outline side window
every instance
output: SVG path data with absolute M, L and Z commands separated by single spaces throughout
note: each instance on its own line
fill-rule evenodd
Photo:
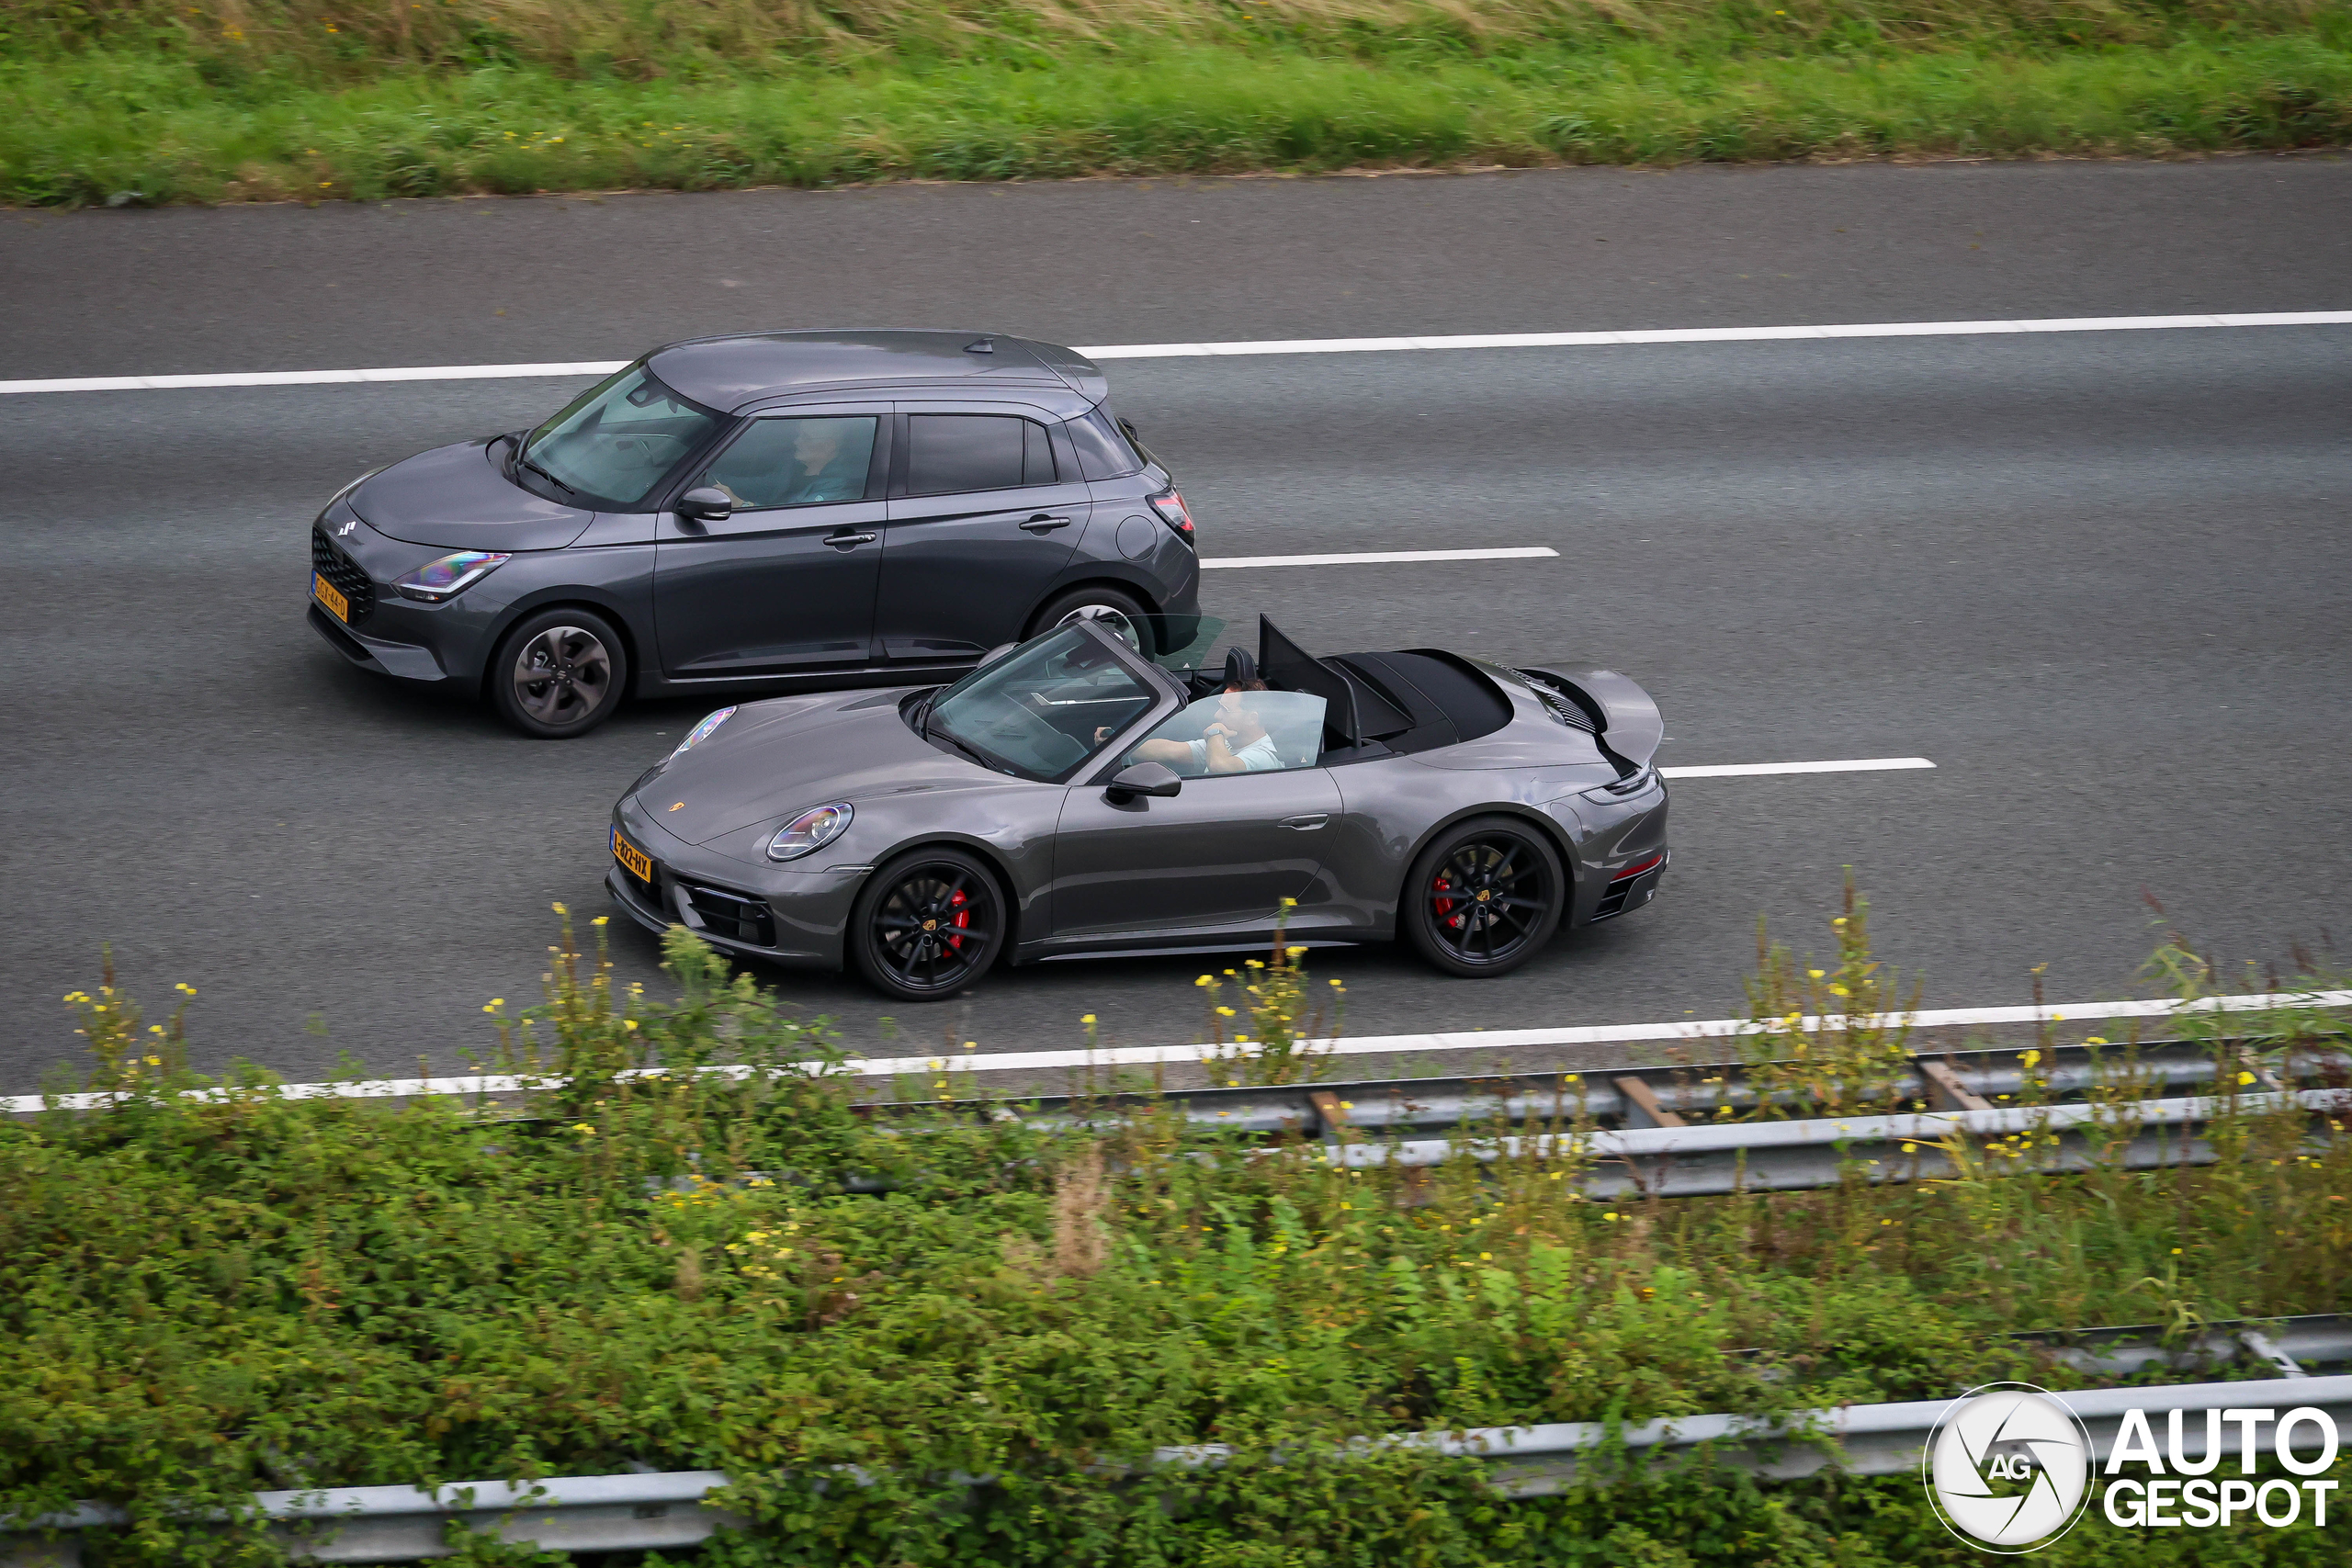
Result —
M 1073 440 L 1084 475 L 1091 481 L 1115 479 L 1139 471 L 1144 465 L 1106 410 L 1098 408 L 1065 426 Z
M 1315 766 L 1320 754 L 1327 700 L 1307 694 L 1260 690 L 1227 692 L 1193 702 L 1159 725 L 1120 761 L 1122 766 L 1139 761 L 1159 761 L 1187 778 L 1242 772 L 1283 771 Z
M 1053 464 L 1042 427 L 1013 415 L 917 414 L 910 416 L 907 491 L 911 496 L 1016 488 L 1027 483 L 1051 482 Z
M 724 490 L 741 509 L 751 510 L 857 500 L 865 496 L 878 423 L 876 415 L 841 417 L 763 419 L 754 421 L 712 465 L 698 482 Z

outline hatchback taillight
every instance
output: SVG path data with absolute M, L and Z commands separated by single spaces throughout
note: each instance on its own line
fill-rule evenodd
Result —
M 1148 502 L 1160 517 L 1176 534 L 1189 544 L 1196 544 L 1194 525 L 1180 492 L 1172 489 L 1149 496 Z

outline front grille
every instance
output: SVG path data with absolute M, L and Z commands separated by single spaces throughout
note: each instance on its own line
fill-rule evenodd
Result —
M 376 586 L 367 573 L 329 538 L 323 528 L 313 526 L 312 551 L 314 571 L 347 598 L 351 625 L 364 624 L 376 605 Z
M 1636 887 L 1664 866 L 1667 856 L 1660 854 L 1645 863 L 1620 873 L 1611 879 L 1591 918 L 1594 922 L 1623 913 Z
M 762 948 L 773 948 L 775 944 L 774 920 L 770 910 L 763 901 L 723 890 L 690 884 L 682 884 L 688 903 L 712 934 Z

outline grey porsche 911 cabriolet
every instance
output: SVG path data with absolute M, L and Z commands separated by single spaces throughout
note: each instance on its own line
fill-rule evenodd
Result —
M 1293 943 L 1405 940 L 1439 968 L 1465 977 L 1501 975 L 1526 962 L 1559 930 L 1614 918 L 1651 900 L 1667 868 L 1667 791 L 1651 761 L 1662 730 L 1653 700 L 1625 675 L 1577 660 L 1516 669 L 1432 649 L 1313 658 L 1264 622 L 1256 656 L 1236 647 L 1219 663 L 1191 662 L 1220 627 L 1186 619 L 1189 647 L 1146 658 L 1175 638 L 1111 618 L 1079 621 L 1001 650 L 947 687 L 784 697 L 718 710 L 621 797 L 611 820 L 609 891 L 632 919 L 656 932 L 681 923 L 721 948 L 782 964 L 856 970 L 884 993 L 907 1000 L 940 999 L 970 987 L 995 963 L 1263 946 L 1283 918 Z

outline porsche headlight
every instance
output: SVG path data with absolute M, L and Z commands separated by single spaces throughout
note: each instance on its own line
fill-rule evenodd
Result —
M 773 835 L 765 850 L 769 860 L 779 862 L 789 861 L 807 854 L 837 839 L 849 826 L 854 817 L 853 806 L 844 802 L 820 806 L 801 813 Z
M 705 739 L 738 711 L 738 705 L 730 705 L 709 714 L 694 727 L 670 755 L 672 761 Z
M 459 593 L 512 558 L 507 552 L 457 551 L 418 569 L 399 579 L 394 585 L 404 597 L 427 603 L 441 603 Z

